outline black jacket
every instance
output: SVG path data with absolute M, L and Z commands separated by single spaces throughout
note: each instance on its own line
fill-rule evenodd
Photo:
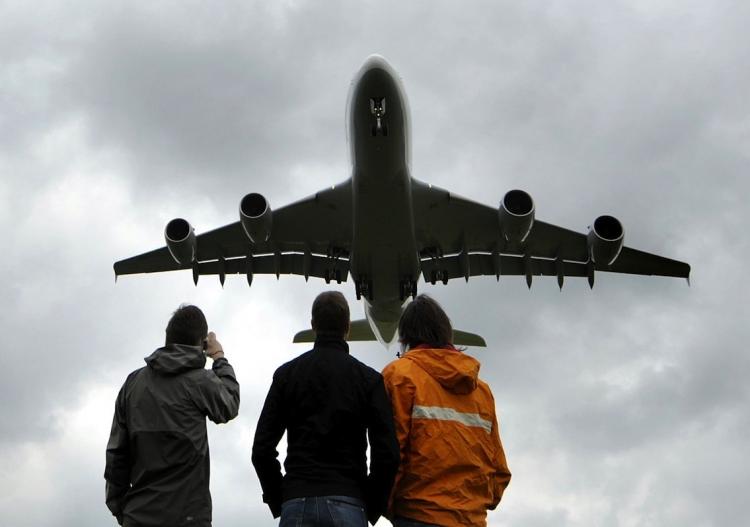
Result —
M 394 428 L 391 406 L 380 374 L 349 355 L 346 341 L 319 336 L 312 350 L 283 365 L 276 371 L 257 426 L 253 447 L 252 459 L 263 490 L 263 499 L 269 506 L 274 517 L 280 516 L 281 502 L 296 497 L 342 495 L 363 499 L 367 507 L 368 518 L 373 524 L 384 511 L 399 463 L 399 450 Z M 276 448 L 286 429 L 288 448 L 283 479 Z M 370 473 L 368 476 L 366 458 L 367 438 L 371 449 Z
M 106 455 L 106 504 L 121 524 L 128 526 L 149 526 L 210 525 L 212 508 L 209 487 L 209 453 L 205 416 L 217 423 L 224 423 L 237 416 L 239 405 L 239 387 L 232 367 L 225 358 L 215 360 L 211 371 L 204 369 L 206 359 L 200 346 L 169 345 L 159 349 L 145 359 L 147 366 L 133 372 L 128 377 L 118 395 Z

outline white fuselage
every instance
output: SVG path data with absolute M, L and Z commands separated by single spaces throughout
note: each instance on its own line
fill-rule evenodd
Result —
M 382 57 L 374 55 L 369 57 L 354 79 L 349 93 L 347 113 L 347 130 L 352 166 L 353 212 L 353 240 L 350 258 L 351 275 L 364 300 L 366 316 L 378 340 L 388 345 L 393 339 L 405 299 L 415 290 L 420 271 L 420 261 L 415 238 L 411 192 L 409 111 L 406 97 L 397 74 Z

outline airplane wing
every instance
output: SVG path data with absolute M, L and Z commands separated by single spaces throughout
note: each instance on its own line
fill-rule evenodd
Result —
M 472 276 L 525 275 L 529 287 L 533 275 L 557 276 L 561 288 L 564 276 L 587 277 L 593 286 L 594 271 L 603 271 L 647 275 L 656 275 L 689 278 L 690 266 L 685 263 L 623 246 L 619 255 L 611 265 L 590 261 L 586 235 L 540 221 L 535 220 L 527 237 L 520 243 L 508 243 L 501 234 L 497 209 L 455 195 L 445 190 L 413 180 L 412 190 L 416 237 L 422 260 L 422 269 L 425 281 L 433 283 L 461 277 L 467 280 Z
M 352 240 L 351 181 L 318 192 L 314 195 L 273 211 L 271 232 L 268 240 L 260 243 L 251 243 L 239 221 L 196 236 L 196 257 L 194 263 L 180 264 L 174 259 L 166 246 L 114 263 L 115 276 L 122 275 L 192 269 L 194 278 L 204 274 L 218 274 L 223 282 L 225 274 L 246 273 L 250 282 L 254 274 L 293 274 L 323 278 L 329 280 L 345 281 L 348 275 L 349 267 L 348 257 Z

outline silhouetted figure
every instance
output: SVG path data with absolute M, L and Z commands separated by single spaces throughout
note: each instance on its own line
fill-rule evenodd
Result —
M 263 490 L 263 501 L 268 504 L 274 518 L 281 517 L 280 526 L 367 526 L 367 520 L 374 524 L 385 509 L 398 464 L 398 447 L 394 433 L 392 411 L 379 373 L 350 356 L 346 340 L 350 323 L 347 301 L 340 292 L 323 292 L 313 302 L 311 325 L 316 334 L 314 348 L 278 368 L 275 373 L 258 424 L 253 446 L 252 460 Z M 282 476 L 276 448 L 285 431 L 287 435 L 286 475 Z M 370 473 L 367 472 L 366 454 L 368 437 L 370 446 Z
M 117 397 L 113 422 L 106 455 L 106 504 L 121 526 L 131 527 L 187 525 L 205 527 L 211 526 L 212 508 L 209 487 L 210 464 L 206 425 L 206 417 L 217 423 L 225 423 L 238 415 L 240 391 L 234 372 L 213 332 L 207 333 L 207 321 L 200 309 L 186 304 L 175 311 L 166 328 L 166 345 L 158 349 L 145 359 L 147 366 L 132 372 L 127 378 Z M 204 369 L 207 356 L 213 359 L 212 371 Z
M 405 352 L 402 357 L 386 366 L 383 372 L 386 388 L 392 400 L 396 430 L 401 452 L 401 464 L 394 484 L 388 516 L 396 527 L 486 525 L 486 511 L 495 509 L 511 477 L 500 440 L 493 396 L 488 385 L 478 379 L 480 362 L 453 347 L 450 320 L 437 302 L 425 295 L 420 295 L 405 308 L 399 323 L 399 339 Z

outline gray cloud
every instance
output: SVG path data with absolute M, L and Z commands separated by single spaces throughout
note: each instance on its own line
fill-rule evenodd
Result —
M 7 256 L 0 261 L 0 328 L 6 339 L 6 367 L 0 377 L 0 398 L 5 402 L 0 423 L 1 518 L 9 525 L 102 525 L 109 521 L 102 499 L 103 454 L 114 398 L 122 380 L 161 341 L 168 314 L 183 300 L 201 304 L 231 355 L 244 389 L 239 421 L 211 430 L 215 525 L 270 524 L 249 461 L 249 447 L 262 400 L 275 367 L 304 349 L 288 344 L 292 333 L 309 323 L 309 305 L 323 284 L 259 277 L 249 291 L 242 277 L 229 277 L 223 291 L 207 276 L 194 289 L 188 273 L 124 278 L 115 286 L 111 266 L 115 260 L 161 245 L 161 229 L 169 218 L 184 214 L 202 231 L 236 220 L 236 204 L 246 191 L 261 191 L 277 207 L 348 177 L 343 104 L 351 77 L 368 54 L 382 52 L 402 74 L 412 107 L 414 176 L 488 204 L 496 204 L 509 188 L 523 187 L 535 197 L 539 219 L 582 231 L 601 212 L 621 218 L 629 245 L 692 263 L 692 288 L 672 279 L 599 275 L 593 292 L 583 280 L 569 280 L 561 294 L 553 279 L 536 278 L 530 292 L 522 279 L 480 279 L 441 286 L 419 285 L 445 305 L 456 327 L 484 334 L 491 347 L 468 351 L 482 360 L 482 376 L 494 389 L 514 481 L 489 525 L 739 525 L 747 518 L 740 492 L 749 485 L 744 443 L 750 429 L 744 264 L 750 255 L 746 238 L 750 121 L 745 101 L 748 88 L 747 7 L 738 3 L 651 5 L 587 2 L 556 8 L 543 3 L 482 2 L 460 8 L 448 2 L 264 6 L 260 3 L 111 5 L 82 2 L 72 6 L 5 4 L 0 10 L 0 219 Z M 356 344 L 352 353 L 379 369 L 394 357 L 376 346 Z M 350 285 L 345 286 L 354 316 L 361 317 Z

